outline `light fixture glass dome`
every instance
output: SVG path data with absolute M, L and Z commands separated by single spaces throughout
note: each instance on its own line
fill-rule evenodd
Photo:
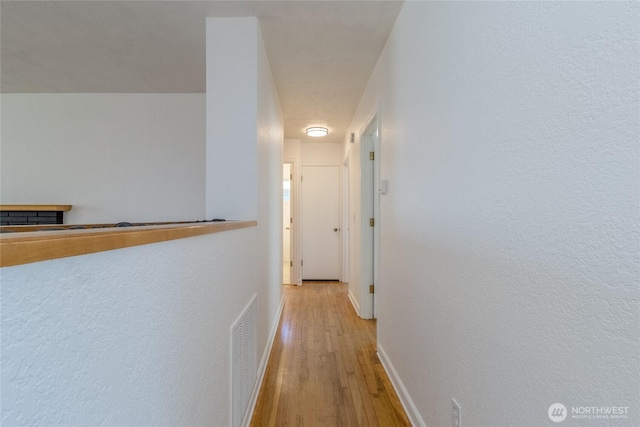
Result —
M 323 127 L 311 127 L 306 129 L 306 133 L 308 136 L 315 137 L 322 137 L 327 135 L 328 133 L 328 129 Z

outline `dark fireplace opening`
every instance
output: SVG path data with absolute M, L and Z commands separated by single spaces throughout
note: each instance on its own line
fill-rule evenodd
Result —
M 0 225 L 36 225 L 59 224 L 63 224 L 63 211 L 39 211 L 35 210 L 29 211 L 4 211 L 0 211 Z

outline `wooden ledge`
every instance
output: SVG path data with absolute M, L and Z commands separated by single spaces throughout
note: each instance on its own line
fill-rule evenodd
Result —
M 73 205 L 52 205 L 38 204 L 34 205 L 26 204 L 0 204 L 0 211 L 66 211 L 70 211 Z
M 24 225 L 4 225 L 0 226 L 0 233 L 13 232 L 20 232 L 47 231 L 51 230 L 56 231 L 69 230 L 90 229 L 113 228 L 118 227 L 118 223 L 96 223 L 92 224 L 46 224 Z M 174 225 L 185 224 L 194 225 L 194 221 L 180 221 L 178 222 L 158 222 L 136 223 L 127 223 L 129 227 L 134 226 L 139 226 Z
M 101 229 L 70 230 L 10 233 L 0 235 L 0 267 L 5 267 L 86 254 L 153 243 L 257 226 L 257 221 L 227 221 L 221 222 L 197 223 Z

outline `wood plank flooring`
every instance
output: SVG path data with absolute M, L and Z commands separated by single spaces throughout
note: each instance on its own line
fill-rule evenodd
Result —
M 284 309 L 252 420 L 251 426 L 410 426 L 409 422 L 385 372 L 376 354 L 376 321 L 359 319 L 348 299 L 346 284 L 335 282 L 305 282 L 301 287 L 289 285 L 284 286 L 285 304 Z

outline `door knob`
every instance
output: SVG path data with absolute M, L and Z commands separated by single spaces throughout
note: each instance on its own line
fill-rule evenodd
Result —
M 334 228 L 333 231 L 336 232 L 338 231 L 338 228 Z

